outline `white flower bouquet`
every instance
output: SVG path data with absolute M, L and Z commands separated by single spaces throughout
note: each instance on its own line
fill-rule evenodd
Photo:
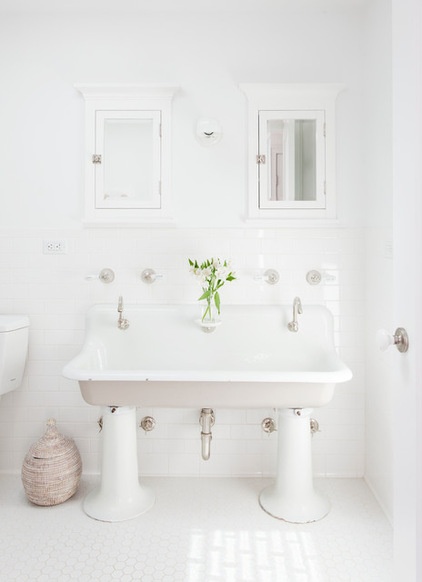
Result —
M 203 292 L 197 301 L 206 301 L 206 305 L 202 317 L 202 322 L 207 321 L 213 321 L 213 304 L 220 315 L 220 299 L 219 290 L 225 283 L 236 279 L 234 272 L 231 270 L 230 263 L 226 260 L 222 261 L 218 259 L 211 258 L 206 260 L 200 264 L 195 260 L 188 259 L 191 273 L 194 275 L 201 285 Z

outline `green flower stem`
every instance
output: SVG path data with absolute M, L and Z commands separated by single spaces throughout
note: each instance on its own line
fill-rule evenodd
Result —
M 218 290 L 224 285 L 226 281 L 232 281 L 236 279 L 232 271 L 226 274 L 228 267 L 227 261 L 222 262 L 218 259 L 210 258 L 199 265 L 197 261 L 188 260 L 192 273 L 200 279 L 203 289 L 203 293 L 197 300 L 207 300 L 207 306 L 202 318 L 202 322 L 207 315 L 211 318 L 212 308 L 212 301 L 213 301 L 219 315 L 221 303 Z

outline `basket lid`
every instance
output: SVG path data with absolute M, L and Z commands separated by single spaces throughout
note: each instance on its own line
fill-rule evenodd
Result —
M 70 450 L 75 448 L 76 446 L 72 438 L 66 437 L 58 432 L 56 425 L 56 421 L 54 418 L 50 418 L 46 423 L 47 427 L 45 433 L 31 448 L 29 453 L 32 457 L 41 459 L 52 458 L 64 454 Z

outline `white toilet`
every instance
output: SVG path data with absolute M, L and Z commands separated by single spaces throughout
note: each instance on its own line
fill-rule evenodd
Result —
M 19 387 L 22 381 L 28 348 L 29 322 L 28 316 L 20 315 L 4 315 L 0 314 L 0 396 Z

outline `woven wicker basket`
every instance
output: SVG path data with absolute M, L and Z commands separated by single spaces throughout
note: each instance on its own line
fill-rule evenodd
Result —
M 82 464 L 79 452 L 73 440 L 60 434 L 57 429 L 55 419 L 48 419 L 46 433 L 36 443 L 32 445 L 24 460 L 22 468 L 22 481 L 28 499 L 35 504 L 45 506 L 60 504 L 70 498 L 76 491 L 78 487 L 82 470 Z

